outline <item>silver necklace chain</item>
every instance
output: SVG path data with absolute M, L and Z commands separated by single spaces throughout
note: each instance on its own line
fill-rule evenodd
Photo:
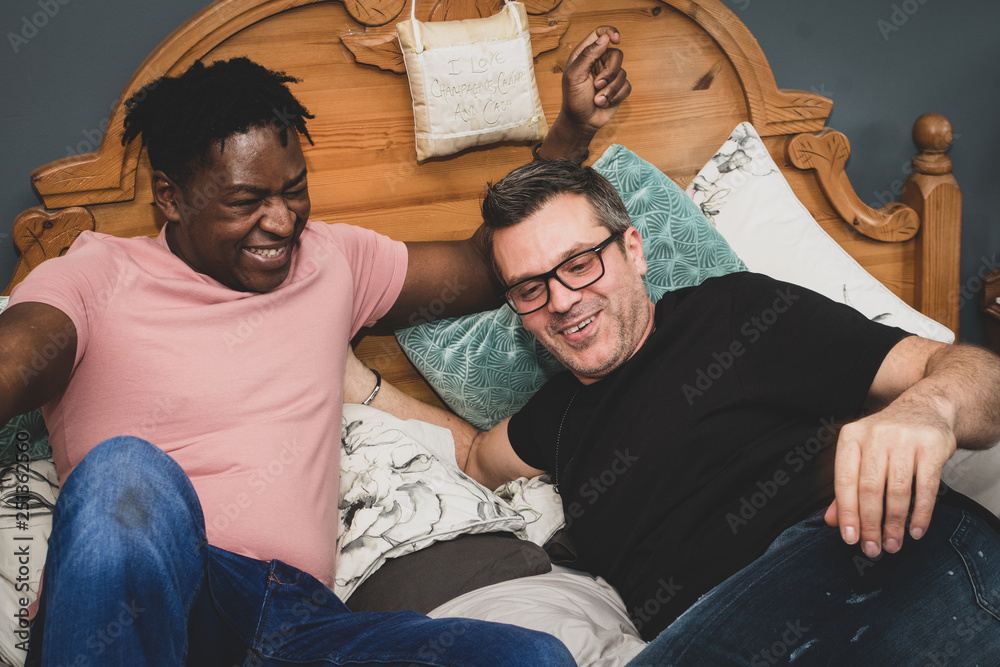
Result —
M 562 435 L 563 427 L 571 407 L 580 389 L 579 384 L 576 388 L 567 405 L 559 425 L 555 449 L 555 481 L 554 486 L 557 493 L 559 492 L 559 480 L 560 476 L 559 465 L 559 451 Z

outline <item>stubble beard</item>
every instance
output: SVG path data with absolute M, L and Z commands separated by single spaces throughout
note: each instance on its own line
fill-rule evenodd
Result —
M 557 345 L 550 342 L 559 340 L 560 333 L 555 333 L 565 326 L 565 322 L 574 319 L 572 312 L 562 319 L 562 325 L 553 322 L 549 335 L 550 345 L 544 345 L 562 365 L 579 378 L 583 377 L 597 379 L 605 377 L 628 360 L 637 349 L 648 324 L 650 315 L 645 290 L 640 277 L 641 296 L 627 300 L 619 312 L 618 329 L 613 331 L 612 348 L 610 354 L 596 365 L 588 367 L 578 361 L 578 356 L 572 354 L 571 350 L 583 350 L 601 342 L 589 338 L 583 348 L 574 348 L 565 344 Z M 610 309 L 610 300 L 601 296 L 601 313 L 609 317 L 601 324 L 607 327 L 607 319 L 613 319 L 616 313 Z M 593 312 L 593 302 L 580 309 L 586 312 Z

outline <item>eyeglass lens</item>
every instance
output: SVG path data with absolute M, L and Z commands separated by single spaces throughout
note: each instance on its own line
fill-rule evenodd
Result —
M 603 263 L 598 250 L 592 249 L 568 259 L 551 272 L 563 285 L 572 290 L 577 290 L 588 286 L 603 276 Z M 523 282 L 508 291 L 507 295 L 518 313 L 525 314 L 541 307 L 548 299 L 548 275 Z

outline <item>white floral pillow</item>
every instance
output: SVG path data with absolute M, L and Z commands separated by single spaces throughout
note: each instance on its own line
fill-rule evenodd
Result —
M 839 302 L 852 306 L 869 318 L 932 339 L 950 343 L 954 341 L 953 332 L 909 306 L 873 277 L 824 231 L 796 197 L 751 124 L 741 123 L 719 151 L 692 181 L 687 193 L 714 224 L 749 270 L 809 288 Z
M 26 659 L 28 615 L 33 617 L 39 591 L 39 584 L 47 555 L 47 541 L 51 531 L 52 513 L 58 494 L 58 480 L 54 464 L 51 459 L 28 461 L 23 460 L 0 467 L 0 544 L 3 548 L 0 552 L 0 613 L 4 620 L 0 625 L 0 662 L 13 665 L 22 665 Z
M 452 435 L 447 429 L 416 421 L 403 421 L 368 406 L 350 404 L 344 406 L 339 500 L 340 528 L 337 543 L 338 551 L 334 590 L 340 599 L 348 599 L 353 591 L 386 560 L 419 550 L 437 541 L 451 539 L 466 533 L 509 532 L 522 533 L 526 526 L 524 518 L 493 493 L 463 473 L 456 465 Z
M 557 532 L 565 526 L 565 517 L 561 498 L 556 491 L 547 473 L 533 478 L 522 477 L 504 484 L 496 490 L 497 495 L 519 513 L 526 521 L 526 529 L 519 536 L 543 547 Z

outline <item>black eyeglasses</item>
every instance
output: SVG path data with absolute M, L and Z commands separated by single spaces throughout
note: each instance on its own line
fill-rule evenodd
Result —
M 527 278 L 508 288 L 505 293 L 506 303 L 519 315 L 530 314 L 544 307 L 549 302 L 549 279 L 554 278 L 569 290 L 576 291 L 591 285 L 603 277 L 605 271 L 602 254 L 606 247 L 621 236 L 622 232 L 616 232 L 598 245 L 571 256 L 546 273 Z

